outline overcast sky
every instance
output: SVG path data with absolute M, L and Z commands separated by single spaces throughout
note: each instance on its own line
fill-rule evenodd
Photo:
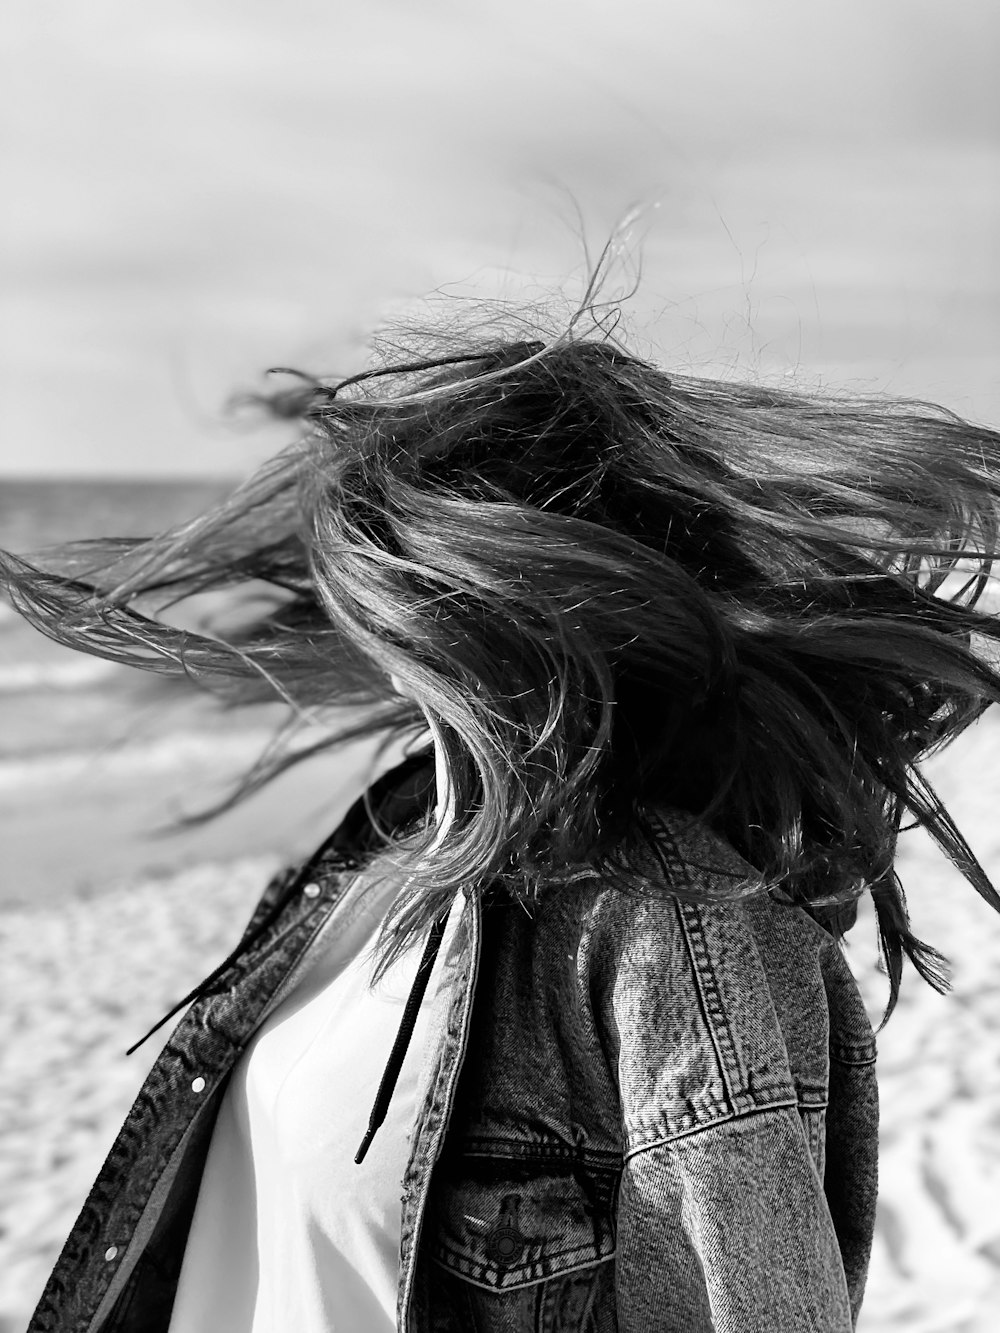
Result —
M 582 229 L 594 250 L 632 203 L 645 203 L 642 283 L 632 320 L 674 368 L 920 395 L 1000 426 L 1000 7 L 992 0 L 687 0 L 262 0 L 12 0 L 5 11 L 0 77 L 4 130 L 3 159 L 0 473 L 241 472 L 275 446 L 277 436 L 237 434 L 220 419 L 225 398 L 271 364 L 297 364 L 319 372 L 352 371 L 364 363 L 364 333 L 399 302 L 434 288 L 487 296 L 561 284 L 579 290 Z

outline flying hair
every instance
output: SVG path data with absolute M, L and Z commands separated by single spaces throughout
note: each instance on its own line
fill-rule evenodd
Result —
M 763 893 L 806 909 L 840 938 L 862 893 L 872 893 L 893 1012 L 905 953 L 930 985 L 947 989 L 946 958 L 913 935 L 894 859 L 903 818 L 923 826 L 987 903 L 1000 912 L 999 896 L 919 766 L 999 700 L 998 617 L 980 608 L 997 557 L 1000 435 L 928 403 L 797 391 L 676 374 L 628 350 L 613 305 L 599 305 L 596 270 L 583 302 L 561 326 L 532 313 L 482 311 L 478 328 L 444 327 L 382 339 L 373 368 L 339 380 L 300 374 L 254 400 L 261 409 L 296 424 L 296 439 L 225 500 L 196 519 L 151 539 L 92 540 L 21 557 L 0 552 L 0 581 L 22 616 L 59 643 L 118 662 L 188 679 L 233 704 L 283 700 L 290 720 L 225 804 L 233 804 L 308 755 L 378 735 L 385 747 L 434 719 L 456 813 L 438 846 L 430 813 L 404 828 L 379 829 L 381 865 L 409 880 L 387 917 L 378 948 L 381 969 L 426 933 L 457 892 L 509 894 L 526 906 L 587 870 L 627 893 L 700 893 L 649 873 L 649 855 L 663 845 L 662 810 L 678 811 L 721 835 L 754 870 L 751 878 L 715 879 L 722 902 Z M 195 593 L 265 583 L 274 597 L 253 624 L 227 639 L 166 624 L 164 610 Z

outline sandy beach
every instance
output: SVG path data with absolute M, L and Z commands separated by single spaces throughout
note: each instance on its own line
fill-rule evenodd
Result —
M 0 1115 L 6 1128 L 0 1155 L 0 1333 L 21 1333 L 41 1286 L 131 1099 L 166 1035 L 162 1031 L 129 1059 L 123 1052 L 225 953 L 235 939 L 278 856 L 254 853 L 237 860 L 209 861 L 175 872 L 107 882 L 100 891 L 48 896 L 0 909 L 0 943 L 5 961 L 5 997 L 0 1038 Z M 882 1109 L 882 1176 L 877 1236 L 860 1333 L 988 1333 L 1000 1304 L 1000 968 L 1000 920 L 921 834 L 904 836 L 899 867 L 909 893 L 914 930 L 954 959 L 954 992 L 940 998 L 908 968 L 899 1008 L 879 1038 Z M 989 716 L 925 769 L 989 873 L 1000 880 L 1000 824 L 995 816 L 1000 782 L 1000 723 Z M 852 935 L 848 954 L 876 1023 L 884 1004 L 885 978 L 879 973 L 870 913 L 865 911 Z M 339 804 L 345 804 L 358 778 L 346 776 Z

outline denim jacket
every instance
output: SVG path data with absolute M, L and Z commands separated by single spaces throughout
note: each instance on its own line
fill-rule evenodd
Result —
M 710 1333 L 845 1333 L 856 1324 L 868 1266 L 877 1191 L 878 1113 L 874 1033 L 837 940 L 805 911 L 759 895 L 709 906 L 693 900 L 725 879 L 754 877 L 750 867 L 709 830 L 664 811 L 663 862 L 649 868 L 660 892 L 646 897 L 615 892 L 590 875 L 544 892 L 530 916 L 520 905 L 468 897 L 440 973 L 429 1054 L 403 1185 L 397 1324 L 405 1333 L 528 1333 Z M 357 866 L 369 819 L 360 800 L 316 857 L 272 881 L 237 952 L 180 1021 L 146 1080 L 79 1215 L 34 1313 L 29 1333 L 166 1333 L 215 1116 L 231 1072 L 262 1020 L 294 987 L 321 932 L 336 928 L 338 906 Z M 418 763 L 411 759 L 376 782 L 369 795 L 382 823 L 411 809 Z

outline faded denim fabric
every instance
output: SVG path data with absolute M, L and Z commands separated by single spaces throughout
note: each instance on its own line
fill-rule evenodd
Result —
M 869 1259 L 876 1201 L 878 1117 L 874 1037 L 852 975 L 833 936 L 803 911 L 761 896 L 726 905 L 693 903 L 687 895 L 712 888 L 719 875 L 753 877 L 734 852 L 707 830 L 682 831 L 688 817 L 665 811 L 670 894 L 626 898 L 590 875 L 546 891 L 531 916 L 515 903 L 469 898 L 446 959 L 431 1025 L 434 1036 L 404 1178 L 398 1314 L 399 1330 L 576 1333 L 847 1333 L 857 1320 Z M 351 847 L 361 818 L 355 805 L 321 861 L 272 882 L 251 925 L 278 909 L 269 927 L 182 1019 L 153 1068 L 65 1245 L 27 1333 L 162 1333 L 166 1330 L 214 1119 L 232 1068 L 263 1018 L 294 986 L 320 933 L 337 928 L 337 905 L 352 878 Z M 410 763 L 376 783 L 379 814 L 405 811 Z M 299 891 L 310 881 L 321 889 L 314 898 Z

